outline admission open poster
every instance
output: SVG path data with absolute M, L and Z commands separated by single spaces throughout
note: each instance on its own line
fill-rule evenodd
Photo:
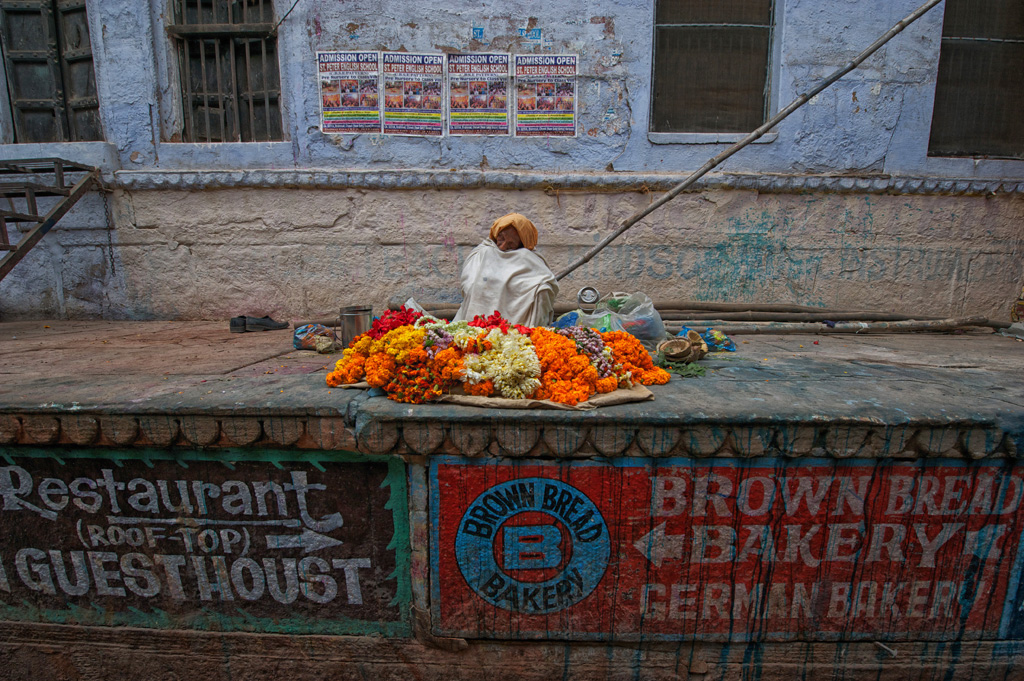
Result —
M 442 106 L 445 58 L 443 54 L 423 54 L 382 52 L 382 65 L 384 88 L 383 129 L 384 134 L 441 136 L 443 132 L 443 110 Z
M 379 53 L 375 51 L 317 51 L 317 58 L 320 94 L 321 116 L 321 132 L 326 133 L 381 133 L 381 122 L 379 100 Z
M 578 55 L 515 55 L 515 80 L 517 101 L 515 121 L 515 136 L 561 136 L 574 137 L 576 133 L 576 95 Z
M 447 63 L 449 94 L 449 113 L 448 134 L 453 135 L 507 135 L 511 133 L 509 97 L 511 59 L 509 54 L 474 54 L 448 54 Z

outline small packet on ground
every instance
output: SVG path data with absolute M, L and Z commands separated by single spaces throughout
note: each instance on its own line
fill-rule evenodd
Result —
M 313 323 L 296 328 L 293 335 L 293 347 L 300 350 L 313 350 L 322 353 L 332 352 L 337 346 L 337 338 L 331 329 L 321 324 Z

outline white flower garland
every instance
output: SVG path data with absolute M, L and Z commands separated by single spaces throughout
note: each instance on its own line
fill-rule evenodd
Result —
M 467 382 L 476 383 L 491 380 L 498 391 L 504 398 L 523 399 L 534 393 L 540 386 L 541 365 L 529 337 L 511 329 L 506 335 L 499 329 L 492 329 L 484 339 L 492 344 L 491 349 L 479 354 L 467 354 L 464 359 Z

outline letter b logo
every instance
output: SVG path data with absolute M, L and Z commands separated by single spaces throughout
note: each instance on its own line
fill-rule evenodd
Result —
M 561 542 L 561 532 L 554 525 L 532 525 L 528 526 L 506 526 L 503 533 L 504 555 L 504 570 L 535 569 L 543 569 L 557 567 L 561 562 L 561 552 L 558 547 Z

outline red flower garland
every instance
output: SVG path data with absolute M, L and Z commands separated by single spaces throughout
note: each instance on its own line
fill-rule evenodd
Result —
M 389 310 L 384 312 L 379 318 L 375 320 L 367 334 L 376 340 L 378 340 L 390 331 L 405 325 L 413 324 L 417 320 L 424 315 L 416 311 L 408 309 L 403 305 L 399 310 Z
M 510 329 L 513 328 L 523 335 L 530 335 L 532 328 L 517 324 L 513 325 L 507 319 L 506 321 L 496 309 L 490 316 L 476 315 L 472 320 L 468 322 L 469 326 L 486 329 L 499 328 L 502 332 L 507 334 Z

